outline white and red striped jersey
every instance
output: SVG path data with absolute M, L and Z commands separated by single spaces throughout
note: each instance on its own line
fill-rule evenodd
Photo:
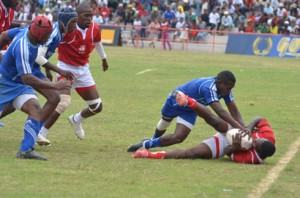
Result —
M 96 23 L 92 22 L 91 23 L 88 29 L 83 30 L 77 26 L 77 28 L 70 34 L 66 34 L 58 47 L 58 60 L 73 66 L 82 66 L 89 62 L 89 57 L 94 48 L 96 43 L 101 41 L 101 35 L 99 27 Z
M 0 3 L 0 34 L 4 31 L 8 30 L 14 18 L 14 10 L 10 8 L 6 8 L 4 4 L 3 4 L 1 0 Z
M 260 164 L 264 163 L 264 160 L 260 158 L 254 148 L 252 148 L 246 151 L 242 151 L 234 153 L 231 155 L 231 159 L 236 162 L 240 163 L 251 164 Z M 253 140 L 260 138 L 264 138 L 270 141 L 274 144 L 275 144 L 275 139 L 274 134 L 267 120 L 265 119 L 261 119 L 261 120 L 258 124 L 258 131 L 253 131 L 252 136 Z

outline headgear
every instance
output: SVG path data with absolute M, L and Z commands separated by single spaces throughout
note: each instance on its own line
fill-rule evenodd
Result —
M 44 35 L 51 33 L 53 29 L 52 23 L 50 19 L 44 16 L 39 16 L 35 17 L 32 23 L 29 28 L 33 36 L 39 41 L 41 41 L 43 39 Z
M 72 8 L 64 7 L 66 8 L 62 8 L 58 14 L 58 21 L 60 21 L 64 26 L 65 29 L 72 18 L 78 17 L 78 15 Z

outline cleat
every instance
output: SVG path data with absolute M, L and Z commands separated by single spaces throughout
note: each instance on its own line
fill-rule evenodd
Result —
M 47 160 L 47 158 L 41 155 L 34 151 L 34 149 L 30 149 L 24 152 L 22 151 L 18 151 L 16 155 L 17 158 L 20 159 L 30 159 L 43 160 Z
M 75 134 L 78 138 L 82 140 L 83 138 L 84 140 L 85 133 L 82 127 L 82 126 L 81 122 L 76 123 L 74 120 L 74 115 L 72 115 L 68 118 L 69 120 L 69 121 L 74 128 Z
M 37 140 L 36 144 L 37 143 L 39 146 L 51 146 L 51 142 L 43 136 L 40 134 L 39 133 Z
M 134 152 L 138 150 L 139 149 L 144 147 L 144 142 L 149 140 L 151 139 L 144 139 L 138 143 L 134 144 L 131 145 L 127 150 L 127 152 Z
M 148 156 L 148 150 L 146 149 L 142 149 L 138 150 L 130 157 L 135 158 L 147 158 Z

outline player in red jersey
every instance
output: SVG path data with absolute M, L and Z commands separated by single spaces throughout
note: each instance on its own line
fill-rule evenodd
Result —
M 102 111 L 102 102 L 94 80 L 89 69 L 89 57 L 95 47 L 102 60 L 102 65 L 103 71 L 107 71 L 108 67 L 105 53 L 101 41 L 101 37 L 100 30 L 97 24 L 92 21 L 93 14 L 92 9 L 88 3 L 81 3 L 75 8 L 78 15 L 77 27 L 72 33 L 66 35 L 58 47 L 58 62 L 57 66 L 61 69 L 71 71 L 74 76 L 72 86 L 82 98 L 89 105 L 76 114 L 70 116 L 69 121 L 73 126 L 76 134 L 78 138 L 83 139 L 85 135 L 85 133 L 82 127 L 81 122 L 85 119 Z M 45 138 L 49 129 L 56 121 L 59 117 L 68 107 L 71 101 L 71 90 L 66 91 L 64 90 L 59 92 L 61 100 L 56 109 L 44 124 L 40 131 L 40 132 Z M 58 75 L 57 80 L 65 79 L 65 77 Z
M 267 157 L 271 157 L 274 153 L 276 149 L 275 146 L 275 139 L 274 134 L 267 120 L 259 117 L 255 117 L 250 123 L 247 128 L 252 131 L 253 145 L 250 149 L 245 151 L 241 149 L 241 135 L 237 135 L 233 137 L 233 141 L 232 145 L 229 145 L 224 134 L 218 132 L 213 136 L 206 140 L 205 140 L 198 145 L 189 149 L 181 150 L 165 151 L 151 152 L 145 149 L 139 150 L 131 156 L 134 158 L 152 158 L 156 159 L 173 158 L 179 159 L 188 158 L 215 159 L 223 157 L 224 155 L 228 155 L 232 160 L 238 163 L 253 164 L 262 164 Z M 196 105 L 192 98 L 187 97 L 187 102 L 189 106 L 193 103 L 195 105 L 192 105 L 193 110 L 197 112 L 200 108 L 200 104 Z M 177 102 L 180 104 L 180 101 Z
M 18 10 L 19 6 L 20 0 L 0 0 L 0 34 L 5 31 L 12 27 L 17 27 L 21 25 L 18 22 L 17 24 L 13 23 L 14 15 L 14 10 Z M 4 46 L 1 50 L 6 50 L 8 46 Z M 4 54 L 0 54 L 0 59 L 2 59 L 2 55 Z

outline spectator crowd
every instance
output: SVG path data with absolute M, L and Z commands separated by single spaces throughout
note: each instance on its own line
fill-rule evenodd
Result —
M 146 38 L 151 41 L 151 47 L 155 47 L 155 40 L 160 38 L 164 39 L 166 46 L 169 46 L 168 40 L 177 39 L 183 42 L 189 39 L 190 41 L 205 40 L 205 37 L 214 31 L 218 31 L 219 36 L 229 32 L 252 33 L 263 33 L 287 35 L 300 35 L 300 0 L 90 0 L 94 11 L 94 15 L 93 19 L 97 24 L 118 25 L 125 29 L 132 28 L 132 37 L 134 43 L 134 37 L 139 36 L 141 39 Z M 23 0 L 20 11 L 16 13 L 15 19 L 22 20 L 31 20 L 37 15 L 44 15 L 55 21 L 57 20 L 57 14 L 59 9 L 64 6 L 74 8 L 78 4 L 80 0 L 65 1 L 57 0 L 46 1 L 38 0 Z

